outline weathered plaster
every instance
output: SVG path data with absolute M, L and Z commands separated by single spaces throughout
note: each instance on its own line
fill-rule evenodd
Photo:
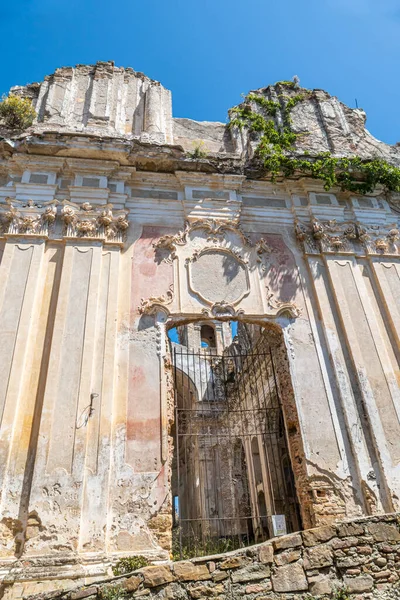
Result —
M 250 140 L 232 133 L 223 125 L 172 118 L 170 92 L 143 75 L 107 63 L 58 70 L 44 82 L 15 90 L 33 98 L 39 116 L 27 133 L 0 139 L 0 336 L 0 508 L 0 573 L 7 578 L 41 580 L 44 590 L 54 578 L 82 581 L 104 576 L 111 562 L 126 554 L 144 554 L 153 560 L 167 560 L 171 545 L 171 475 L 173 408 L 173 380 L 166 332 L 169 327 L 212 319 L 225 323 L 232 319 L 264 326 L 279 355 L 277 371 L 293 470 L 305 528 L 346 518 L 380 514 L 400 508 L 399 277 L 399 220 L 389 203 L 397 200 L 378 191 L 363 200 L 335 189 L 325 192 L 321 183 L 309 179 L 276 181 L 257 179 L 247 163 L 253 152 Z M 364 116 L 320 91 L 292 112 L 294 129 L 313 131 L 301 139 L 316 151 L 328 150 L 349 155 L 356 138 L 360 155 L 370 157 L 378 146 L 382 155 L 397 164 L 400 151 L 373 139 L 364 128 Z M 194 160 L 188 153 L 199 136 L 208 148 L 208 158 Z M 43 175 L 48 183 L 35 183 L 35 175 Z

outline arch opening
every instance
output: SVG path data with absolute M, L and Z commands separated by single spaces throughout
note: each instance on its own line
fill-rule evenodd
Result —
M 223 552 L 263 541 L 277 534 L 301 529 L 301 520 L 288 444 L 288 435 L 284 417 L 277 365 L 282 358 L 276 348 L 282 340 L 275 327 L 268 328 L 250 323 L 212 320 L 208 322 L 188 322 L 168 331 L 174 375 L 175 421 L 173 428 L 174 452 L 172 470 L 173 520 L 173 553 L 177 558 Z M 201 343 L 206 334 L 214 343 L 206 346 Z

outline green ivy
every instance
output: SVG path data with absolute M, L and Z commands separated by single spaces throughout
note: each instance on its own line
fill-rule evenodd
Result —
M 279 174 L 288 177 L 298 174 L 322 180 L 326 191 L 337 185 L 342 190 L 361 194 L 372 193 L 378 184 L 387 191 L 400 192 L 400 169 L 381 159 L 362 159 L 358 156 L 348 157 L 335 157 L 329 152 L 312 155 L 306 152 L 300 157 L 294 154 L 297 137 L 307 135 L 307 133 L 297 134 L 292 131 L 291 112 L 295 106 L 311 96 L 312 91 L 300 88 L 300 92 L 294 95 L 287 93 L 277 95 L 279 101 L 269 100 L 262 95 L 253 92 L 248 94 L 241 105 L 234 107 L 229 111 L 230 121 L 229 126 L 248 130 L 252 138 L 259 139 L 255 155 L 261 162 L 266 172 L 270 174 L 273 182 Z M 276 84 L 292 89 L 298 89 L 295 83 L 283 81 Z M 282 124 L 277 125 L 275 119 L 279 111 L 282 117 Z M 251 107 L 255 104 L 261 108 L 261 112 L 255 112 Z

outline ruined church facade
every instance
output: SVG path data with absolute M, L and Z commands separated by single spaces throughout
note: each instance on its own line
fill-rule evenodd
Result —
M 201 396 L 190 368 L 177 363 L 168 333 L 174 328 L 182 333 L 178 346 L 194 351 L 194 336 L 204 326 L 212 327 L 229 372 L 222 374 L 225 398 L 242 419 L 251 399 L 270 377 L 275 388 L 265 401 L 282 415 L 272 446 L 282 448 L 279 475 L 271 479 L 263 430 L 239 432 L 237 419 L 229 431 L 244 441 L 226 488 L 239 479 L 250 510 L 251 541 L 257 541 L 257 529 L 272 536 L 271 526 L 261 519 L 286 512 L 283 503 L 274 509 L 274 486 L 286 487 L 288 530 L 303 529 L 355 517 L 400 511 L 399 256 L 398 198 L 379 189 L 362 196 L 334 188 L 326 191 L 321 181 L 305 177 L 269 178 L 250 168 L 255 148 L 245 131 L 231 129 L 222 123 L 201 123 L 172 116 L 171 92 L 142 74 L 107 63 L 60 69 L 40 83 L 13 90 L 32 99 L 38 118 L 26 132 L 17 135 L 4 131 L 0 140 L 0 416 L 0 571 L 4 581 L 60 582 L 87 581 L 103 576 L 120 556 L 143 555 L 154 561 L 170 558 L 178 492 L 175 483 L 178 399 L 192 397 L 208 420 L 213 410 L 227 429 L 221 397 Z M 400 165 L 400 151 L 374 139 L 365 128 L 365 116 L 319 90 L 293 110 L 293 127 L 308 131 L 306 147 L 339 155 L 381 156 Z M 230 356 L 251 355 L 258 344 L 273 357 L 268 376 L 263 362 L 253 380 L 254 362 L 236 364 Z M 237 322 L 242 349 L 220 341 L 230 322 Z M 222 363 L 214 367 L 211 348 L 198 369 L 209 368 L 208 384 Z M 246 372 L 241 406 L 232 385 Z M 236 445 L 217 440 L 223 458 Z M 218 517 L 224 518 L 227 502 L 221 502 Z M 279 85 L 262 92 L 276 95 Z M 238 537 L 245 533 L 235 524 Z

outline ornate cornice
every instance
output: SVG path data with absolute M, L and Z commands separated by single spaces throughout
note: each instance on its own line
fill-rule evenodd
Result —
M 339 222 L 335 220 L 323 221 L 314 218 L 308 224 L 295 220 L 295 233 L 306 254 L 321 254 L 325 253 L 381 255 L 399 255 L 399 245 L 400 233 L 396 224 L 384 225 L 367 225 L 356 222 Z
M 53 200 L 39 204 L 31 200 L 23 201 L 14 200 L 10 198 L 5 198 L 6 206 L 0 206 L 0 232 L 3 237 L 20 236 L 39 237 L 48 238 L 54 226 L 57 214 L 57 207 L 59 203 L 57 200 Z
M 400 238 L 400 233 L 396 223 L 392 225 L 384 227 L 380 225 L 372 226 L 358 225 L 358 233 L 359 239 L 369 254 L 399 255 L 399 246 L 398 241 Z
M 40 237 L 46 239 L 72 238 L 101 240 L 105 243 L 123 245 L 129 225 L 127 217 L 128 213 L 123 210 L 113 211 L 111 204 L 99 207 L 93 207 L 87 202 L 80 205 L 67 201 L 60 202 L 54 199 L 43 203 L 36 203 L 32 200 L 22 201 L 6 198 L 5 205 L 0 205 L 0 235 L 4 237 L 19 236 Z

